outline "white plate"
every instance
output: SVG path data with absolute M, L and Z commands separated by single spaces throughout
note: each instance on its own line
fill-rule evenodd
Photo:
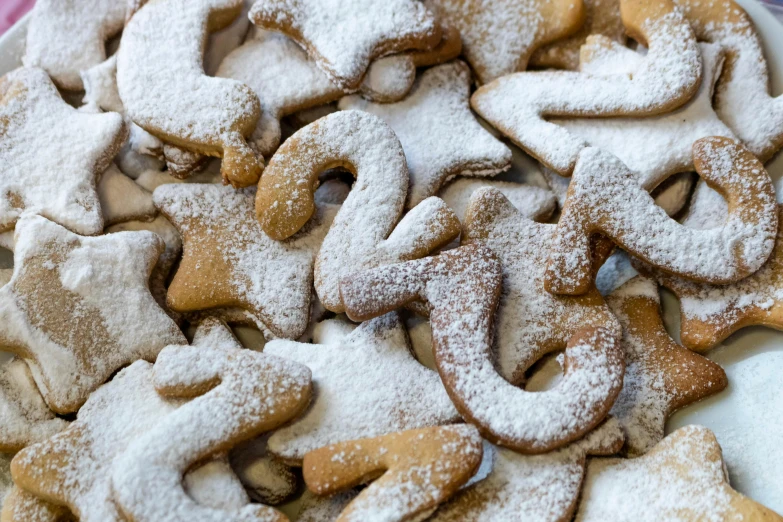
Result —
M 732 483 L 736 489 L 778 512 L 783 514 L 783 412 L 783 333 L 760 327 L 751 327 L 738 332 L 709 354 L 710 358 L 723 366 L 729 377 L 729 387 L 719 395 L 677 412 L 667 424 L 667 433 L 687 424 L 701 424 L 713 429 L 722 445 Z M 783 27 L 767 10 L 754 0 L 737 0 L 754 20 L 765 44 L 765 50 L 771 73 L 773 95 L 783 94 Z M 0 38 L 0 75 L 18 67 L 23 49 L 27 16 Z M 663 300 L 665 321 L 672 335 L 678 338 L 679 324 L 677 300 L 670 294 L 664 291 Z M 783 177 L 783 153 L 766 166 L 775 181 Z

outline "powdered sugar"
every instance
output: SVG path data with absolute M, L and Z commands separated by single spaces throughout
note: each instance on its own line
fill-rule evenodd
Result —
M 468 101 L 470 88 L 470 71 L 464 62 L 456 61 L 426 70 L 417 80 L 410 94 L 402 102 L 391 104 L 379 104 L 365 101 L 356 96 L 344 98 L 339 103 L 339 109 L 356 109 L 365 111 L 380 117 L 391 126 L 400 141 L 404 151 L 410 175 L 410 190 L 406 207 L 412 208 L 428 197 L 436 194 L 445 181 L 456 175 L 491 176 L 509 168 L 511 160 L 511 151 L 488 132 L 481 127 L 470 110 Z
M 469 202 L 476 190 L 485 187 L 490 187 L 499 191 L 527 218 L 538 221 L 546 220 L 551 216 L 556 207 L 556 199 L 554 194 L 550 191 L 534 185 L 516 183 L 510 181 L 458 178 L 441 189 L 438 194 L 455 213 L 460 221 L 464 221 Z
M 411 355 L 406 334 L 396 315 L 392 314 L 362 324 L 339 343 L 314 345 L 277 340 L 265 345 L 265 353 L 292 359 L 307 365 L 312 371 L 316 397 L 305 415 L 292 424 L 277 431 L 269 438 L 269 450 L 287 460 L 300 461 L 307 452 L 329 444 L 361 437 L 371 437 L 402 430 L 455 422 L 459 417 L 436 373 L 421 365 Z
M 157 212 L 152 201 L 152 194 L 140 186 L 133 180 L 122 173 L 113 163 L 103 174 L 97 188 L 105 226 L 132 220 L 152 220 Z
M 295 493 L 299 485 L 299 480 L 293 470 L 278 460 L 269 453 L 267 448 L 268 434 L 248 441 L 235 448 L 230 455 L 231 464 L 250 497 L 257 502 L 274 505 L 280 504 Z

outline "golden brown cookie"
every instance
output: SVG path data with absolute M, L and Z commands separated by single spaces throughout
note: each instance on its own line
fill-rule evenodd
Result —
M 336 521 L 367 520 L 383 513 L 383 520 L 396 521 L 420 519 L 456 492 L 476 472 L 482 459 L 482 442 L 477 430 L 469 425 L 454 425 L 405 431 L 374 438 L 367 438 L 334 444 L 310 452 L 304 457 L 303 468 L 304 480 L 310 490 L 319 495 L 330 495 L 344 491 L 372 480 L 371 484 L 343 509 Z
M 623 163 L 608 152 L 595 148 L 584 149 L 580 154 L 550 252 L 546 288 L 553 293 L 578 295 L 589 289 L 594 276 L 590 249 L 592 237 L 597 234 L 605 235 L 630 254 L 667 272 L 691 279 L 723 284 L 739 280 L 753 273 L 763 265 L 771 253 L 777 228 L 777 207 L 772 183 L 762 164 L 740 144 L 727 138 L 714 137 L 698 140 L 693 146 L 694 165 L 702 178 L 729 200 L 727 222 L 722 226 L 708 230 L 697 230 L 684 226 L 670 218 L 639 185 L 635 177 Z
M 5 522 L 71 522 L 76 520 L 69 509 L 43 500 L 27 492 L 16 486 L 14 486 L 5 498 L 2 505 L 2 512 L 0 515 L 0 521 Z
M 632 522 L 652 520 L 677 520 L 685 522 L 712 520 L 726 522 L 741 521 L 780 522 L 782 517 L 731 488 L 727 479 L 720 446 L 711 430 L 698 426 L 687 426 L 672 433 L 645 455 L 634 459 L 595 459 L 589 463 L 581 500 L 575 521 L 579 522 L 604 521 Z
M 206 76 L 203 69 L 203 48 L 207 33 L 229 25 L 241 12 L 242 0 L 152 0 L 138 11 L 125 28 L 117 59 L 117 84 L 120 97 L 131 120 L 142 128 L 166 142 L 192 152 L 222 158 L 221 172 L 225 182 L 241 188 L 256 183 L 263 169 L 263 160 L 252 151 L 245 140 L 253 130 L 260 114 L 258 99 L 249 87 L 237 81 Z
M 543 45 L 576 32 L 584 21 L 585 12 L 582 0 L 561 0 L 550 2 L 530 0 L 519 1 L 511 0 L 433 0 L 446 21 L 456 27 L 462 37 L 465 57 L 472 67 L 480 83 L 485 84 L 501 76 L 525 70 L 534 51 Z
M 480 244 L 461 247 L 433 257 L 366 270 L 343 278 L 341 288 L 348 316 L 354 320 L 365 320 L 420 299 L 429 308 L 436 364 L 444 385 L 460 414 L 477 427 L 488 441 L 525 453 L 541 453 L 555 449 L 581 437 L 604 419 L 622 386 L 623 358 L 616 332 L 600 327 L 586 327 L 570 337 L 564 358 L 565 377 L 557 388 L 543 392 L 527 392 L 506 381 L 495 369 L 492 345 L 492 320 L 499 302 L 502 286 L 501 263 L 489 248 Z
M 356 176 L 356 182 L 335 218 L 316 259 L 315 274 L 315 287 L 323 306 L 334 312 L 344 311 L 338 282 L 342 275 L 361 269 L 421 257 L 447 244 L 459 234 L 460 224 L 453 212 L 438 198 L 427 198 L 401 219 L 408 188 L 408 172 L 402 147 L 392 129 L 378 117 L 358 111 L 342 111 L 325 117 L 295 133 L 275 154 L 259 184 L 256 200 L 256 212 L 264 232 L 273 239 L 280 240 L 290 237 L 309 221 L 315 209 L 314 194 L 319 174 L 333 167 L 344 167 Z

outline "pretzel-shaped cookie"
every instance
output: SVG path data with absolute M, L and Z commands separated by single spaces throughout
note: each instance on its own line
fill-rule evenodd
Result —
M 471 105 L 481 116 L 548 167 L 562 175 L 570 175 L 580 152 L 587 144 L 556 123 L 545 121 L 545 116 L 643 116 L 667 112 L 680 106 L 692 98 L 698 89 L 701 79 L 700 51 L 689 25 L 670 0 L 621 0 L 621 13 L 626 30 L 631 37 L 646 45 L 649 50 L 642 64 L 633 75 L 608 77 L 569 71 L 524 72 L 504 76 L 478 89 L 471 98 Z
M 164 141 L 189 151 L 222 158 L 221 171 L 224 181 L 238 187 L 248 186 L 257 182 L 263 168 L 263 159 L 257 158 L 244 139 L 253 132 L 260 113 L 260 103 L 249 87 L 232 79 L 207 77 L 202 66 L 204 43 L 208 34 L 229 25 L 241 12 L 242 0 L 152 0 L 135 14 L 125 29 L 117 60 L 117 87 L 128 116 L 138 125 Z
M 623 354 L 616 333 L 604 328 L 587 327 L 575 333 L 570 339 L 565 352 L 563 381 L 553 390 L 532 393 L 516 387 L 501 377 L 494 366 L 491 340 L 492 319 L 498 304 L 502 282 L 500 262 L 486 246 L 472 245 L 448 251 L 437 256 L 373 269 L 354 274 L 342 280 L 341 289 L 348 316 L 354 320 L 365 320 L 417 300 L 422 300 L 429 305 L 435 361 L 445 387 L 460 414 L 479 428 L 483 436 L 492 442 L 525 453 L 539 453 L 549 451 L 581 437 L 604 419 L 621 389 L 624 366 Z
M 305 455 L 303 465 L 304 479 L 309 489 L 319 495 L 330 495 L 349 489 L 366 482 L 371 477 L 380 476 L 375 480 L 344 508 L 336 522 L 348 522 L 354 520 L 369 520 L 382 513 L 391 511 L 395 514 L 377 520 L 417 520 L 455 493 L 478 469 L 483 456 L 482 441 L 475 427 L 468 425 L 454 425 L 411 430 L 378 437 L 342 442 L 312 451 Z
M 409 180 L 403 149 L 392 129 L 378 117 L 358 111 L 341 111 L 325 117 L 297 132 L 285 142 L 271 160 L 260 182 L 256 198 L 256 211 L 263 230 L 273 239 L 282 240 L 294 234 L 309 220 L 315 210 L 314 195 L 320 173 L 330 168 L 345 167 L 356 175 L 356 182 L 343 204 L 322 244 L 315 266 L 315 288 L 324 306 L 333 312 L 343 312 L 343 307 L 339 289 L 339 278 L 347 272 L 421 257 L 446 244 L 459 234 L 460 224 L 455 214 L 439 198 L 430 197 L 415 207 L 398 223 L 403 211 Z
M 605 235 L 631 254 L 664 271 L 694 280 L 724 284 L 739 280 L 753 273 L 762 266 L 772 252 L 778 223 L 774 187 L 762 164 L 743 146 L 728 138 L 711 137 L 698 140 L 693 147 L 694 166 L 707 183 L 722 194 L 728 201 L 728 218 L 725 225 L 708 230 L 697 230 L 682 225 L 669 217 L 638 184 L 636 177 L 613 155 L 595 148 L 588 148 L 580 153 L 551 249 L 545 287 L 552 293 L 578 295 L 590 288 L 593 277 L 590 241 L 595 234 Z
M 299 414 L 309 404 L 311 388 L 310 370 L 298 363 L 219 343 L 209 347 L 169 346 L 160 353 L 154 368 L 154 382 L 158 393 L 170 398 L 195 398 L 170 414 L 165 420 L 132 443 L 116 463 L 112 480 L 116 501 L 122 513 L 132 522 L 160 521 L 167 506 L 178 506 L 176 520 L 228 521 L 286 520 L 283 515 L 265 506 L 251 505 L 233 513 L 202 507 L 189 498 L 182 485 L 182 475 L 194 464 L 213 454 L 227 450 L 238 443 L 275 428 Z

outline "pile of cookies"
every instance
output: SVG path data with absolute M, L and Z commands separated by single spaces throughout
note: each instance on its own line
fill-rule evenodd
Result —
M 783 329 L 780 208 L 765 165 L 783 145 L 783 97 L 772 97 L 762 46 L 749 16 L 730 0 L 160 0 L 38 1 L 28 21 L 22 66 L 0 78 L 0 245 L 13 251 L 13 268 L 0 271 L 0 345 L 10 356 L 0 363 L 0 496 L 3 521 L 283 521 L 430 521 L 781 520 L 781 516 L 731 488 L 718 439 L 706 428 L 691 425 L 664 436 L 666 418 L 675 410 L 722 391 L 729 384 L 724 369 L 702 355 L 740 328 L 758 324 Z M 659 284 L 676 293 L 681 305 L 681 346 L 670 337 L 662 320 Z M 563 372 L 553 381 L 541 386 L 538 369 L 555 357 Z

